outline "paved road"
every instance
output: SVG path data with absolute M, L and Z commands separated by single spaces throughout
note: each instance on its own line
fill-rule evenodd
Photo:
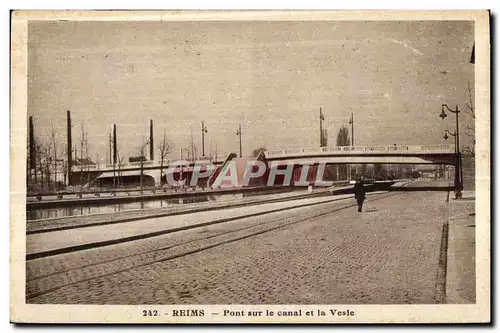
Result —
M 439 192 L 412 192 L 386 195 L 382 198 L 369 197 L 364 212 L 359 215 L 350 200 L 302 208 L 298 211 L 285 211 L 167 235 L 145 240 L 29 261 L 27 267 L 27 291 L 29 303 L 130 304 L 251 304 L 268 303 L 324 304 L 331 303 L 343 304 L 435 303 L 437 299 L 438 271 L 442 226 L 446 219 L 446 194 Z

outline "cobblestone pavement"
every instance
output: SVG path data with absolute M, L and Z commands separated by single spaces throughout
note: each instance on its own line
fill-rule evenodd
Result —
M 130 261 L 125 268 L 118 272 L 74 283 L 69 273 L 66 277 L 70 284 L 29 299 L 28 303 L 133 304 L 274 304 L 280 303 L 313 304 L 342 303 L 349 304 L 374 303 L 435 303 L 442 226 L 447 214 L 446 192 L 412 192 L 394 194 L 378 200 L 369 196 L 363 213 L 358 213 L 353 206 L 339 210 L 339 202 L 329 203 L 332 213 L 327 209 L 324 215 L 287 224 L 287 220 L 292 220 L 298 212 L 281 212 L 281 219 L 273 230 L 230 241 L 220 241 L 212 247 L 181 256 L 162 258 L 159 250 L 150 252 L 159 257 L 159 261 L 143 265 Z M 193 232 L 155 239 L 165 247 L 192 237 Z M 317 206 L 302 208 L 312 213 L 320 210 Z M 253 224 L 266 222 L 263 216 Z M 228 228 L 244 225 L 233 222 Z M 196 233 L 213 232 L 207 228 Z M 133 245 L 127 244 L 118 248 L 129 247 Z M 108 265 L 116 265 L 115 260 Z

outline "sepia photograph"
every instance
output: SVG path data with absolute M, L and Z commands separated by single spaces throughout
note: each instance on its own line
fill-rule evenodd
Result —
M 19 322 L 297 322 L 449 322 L 490 321 L 490 194 L 489 15 L 488 11 L 436 12 L 138 12 L 21 12 L 12 13 L 11 206 L 11 320 Z

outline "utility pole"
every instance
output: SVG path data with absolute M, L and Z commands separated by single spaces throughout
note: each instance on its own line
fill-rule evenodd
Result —
M 30 169 L 29 173 L 30 179 L 31 177 L 31 170 L 35 171 L 34 172 L 34 181 L 37 182 L 37 160 L 36 143 L 34 129 L 33 116 L 29 116 L 29 154 L 30 152 L 29 169 Z
M 71 185 L 71 180 L 72 160 L 72 126 L 71 115 L 70 110 L 67 110 L 67 167 L 68 181 L 67 185 Z
M 322 107 L 320 107 L 319 120 L 320 139 L 320 147 L 322 147 L 324 146 L 323 131 L 322 124 L 323 126 L 323 121 L 325 120 L 324 115 L 322 111 Z
M 207 127 L 205 126 L 203 120 L 202 122 L 201 130 L 202 132 L 202 157 L 206 156 L 205 155 L 205 142 L 204 137 L 205 133 L 209 132 L 207 131 Z
M 109 161 L 108 159 L 109 164 L 112 164 L 112 135 L 113 134 L 109 133 Z
M 349 123 L 351 126 L 351 147 L 354 147 L 354 124 L 353 113 L 351 113 L 351 119 L 350 117 Z M 349 177 L 350 180 L 352 177 L 352 170 L 351 165 L 348 165 Z
M 117 153 L 117 141 L 116 124 L 114 124 L 113 127 L 113 188 L 116 188 L 116 173 Z
M 116 124 L 114 124 L 113 127 L 113 164 L 116 164 L 117 162 L 117 133 Z
M 150 146 L 149 145 L 150 151 L 150 160 L 153 161 L 154 159 L 154 138 L 153 125 L 153 121 L 151 118 L 150 123 L 150 136 L 149 140 Z
M 97 151 L 96 156 L 97 171 L 101 170 L 100 169 L 99 162 L 99 154 Z M 96 178 L 96 185 L 99 189 L 100 187 L 100 182 L 98 178 Z
M 239 156 L 241 159 L 242 155 L 242 136 L 241 125 L 239 125 L 239 129 L 237 130 L 236 135 L 240 136 L 239 137 Z
M 351 120 L 350 118 L 349 123 L 351 126 L 351 146 L 354 146 L 354 124 L 353 113 L 351 113 Z

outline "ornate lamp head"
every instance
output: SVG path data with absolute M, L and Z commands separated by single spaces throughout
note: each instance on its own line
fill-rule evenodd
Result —
M 445 105 L 442 105 L 442 110 L 440 115 L 438 116 L 444 120 L 447 116 L 447 115 L 444 109 Z

